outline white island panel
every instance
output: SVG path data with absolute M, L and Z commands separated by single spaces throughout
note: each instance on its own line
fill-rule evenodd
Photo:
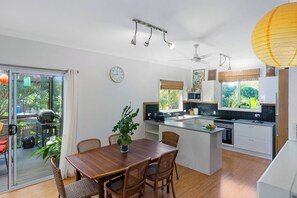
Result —
M 185 129 L 181 128 L 168 126 L 164 125 L 159 125 L 159 140 L 161 140 L 163 130 L 164 131 L 171 131 L 176 133 L 180 135 L 180 138 L 178 144 L 179 151 L 177 157 L 176 162 L 184 166 L 195 170 L 208 175 L 211 175 L 217 171 L 222 167 L 222 152 L 221 148 L 222 134 L 221 132 L 213 133 L 208 133 L 192 130 Z

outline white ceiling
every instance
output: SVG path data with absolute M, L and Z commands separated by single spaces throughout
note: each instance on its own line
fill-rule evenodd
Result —
M 10 36 L 77 48 L 123 57 L 191 69 L 195 68 L 216 67 L 219 63 L 219 53 L 223 53 L 232 57 L 231 62 L 232 68 L 249 67 L 258 67 L 263 65 L 253 53 L 251 45 L 251 34 L 256 24 L 262 16 L 275 7 L 288 2 L 284 0 L 168 0 L 74 0 L 21 0 L 9 1 L 1 0 L 0 13 L 0 34 Z M 172 51 L 164 43 L 161 32 L 154 31 L 149 47 L 144 47 L 143 43 L 149 36 L 150 30 L 144 26 L 138 25 L 137 46 L 129 45 L 135 30 L 135 24 L 131 19 L 136 18 L 167 30 L 167 40 L 175 42 L 175 47 Z M 201 55 L 211 53 L 212 55 L 206 60 L 210 63 L 205 65 L 189 61 L 174 61 L 172 60 L 192 58 L 194 52 L 193 43 L 199 43 L 198 53 Z

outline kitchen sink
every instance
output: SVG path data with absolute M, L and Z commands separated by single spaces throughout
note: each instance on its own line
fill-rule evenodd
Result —
M 183 116 L 178 116 L 173 118 L 177 121 L 181 121 L 189 119 L 192 119 L 197 117 L 199 116 L 187 115 L 181 115 Z
M 252 123 L 264 123 L 264 121 L 254 120 L 253 119 Z

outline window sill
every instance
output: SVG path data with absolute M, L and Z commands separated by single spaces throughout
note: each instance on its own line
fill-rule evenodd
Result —
M 223 111 L 235 111 L 246 112 L 250 112 L 261 113 L 262 110 L 261 107 L 258 109 L 248 109 L 234 108 L 225 108 L 219 107 L 218 110 Z

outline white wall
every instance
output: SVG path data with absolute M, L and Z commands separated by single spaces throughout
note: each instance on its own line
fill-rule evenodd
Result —
M 288 100 L 289 108 L 289 126 L 288 124 L 289 132 L 289 139 L 297 139 L 296 134 L 297 116 L 297 69 L 296 67 L 293 67 L 289 68 L 289 102 Z
M 158 101 L 158 88 L 160 79 L 176 80 L 180 80 L 185 82 L 184 90 L 189 89 L 191 84 L 191 77 L 192 71 L 188 70 L 171 67 L 138 61 L 112 56 L 53 45 L 32 41 L 3 36 L 0 36 L 0 64 L 11 64 L 15 65 L 41 67 L 59 69 L 75 69 L 79 70 L 79 91 L 78 140 L 93 137 L 97 137 L 101 139 L 103 145 L 108 143 L 107 139 L 111 132 L 112 128 L 119 118 L 122 111 L 123 107 L 131 102 L 133 108 L 141 108 L 136 121 L 141 124 L 133 138 L 144 137 L 144 124 L 142 120 L 143 110 L 143 102 L 148 101 Z M 112 66 L 121 66 L 125 72 L 125 78 L 123 82 L 119 84 L 113 83 L 109 77 L 109 71 Z

